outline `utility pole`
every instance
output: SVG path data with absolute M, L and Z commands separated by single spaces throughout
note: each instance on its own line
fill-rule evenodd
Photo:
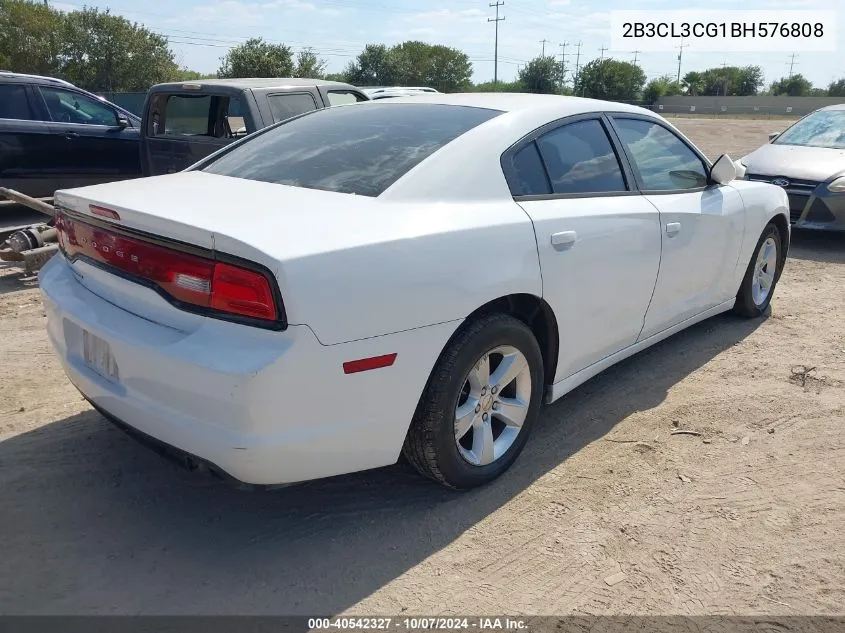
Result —
M 565 80 L 565 76 L 567 71 L 566 66 L 566 55 L 565 51 L 568 44 L 568 42 L 564 42 L 559 44 L 562 50 L 561 55 L 561 87 L 563 87 Z
M 495 7 L 496 13 L 496 18 L 488 18 L 488 22 L 495 22 L 495 37 L 494 60 L 494 84 L 497 83 L 498 48 L 498 34 L 499 22 L 505 20 L 505 16 L 499 17 L 499 7 L 504 5 L 504 0 L 496 0 L 496 2 L 488 4 L 491 7 Z
M 600 50 L 601 54 L 600 58 L 600 62 L 603 61 L 604 52 L 609 49 L 606 47 L 601 47 Z
M 636 67 L 638 60 L 638 56 L 640 52 L 641 51 L 634 50 L 636 51 L 633 51 L 634 59 L 633 58 L 633 63 Z
M 683 49 L 690 45 L 684 45 L 682 37 L 681 42 L 679 47 L 678 62 L 677 83 L 680 84 L 681 71 L 682 59 Z
M 579 43 L 575 46 L 577 47 L 576 60 L 576 66 L 575 75 L 573 83 L 573 89 L 575 89 L 575 85 L 577 84 L 580 72 L 580 51 L 582 44 L 579 40 Z
M 544 38 L 543 40 L 540 40 L 540 42 L 542 46 L 542 50 L 541 57 L 545 58 L 545 44 L 550 41 Z
M 793 78 L 793 68 L 795 64 L 795 58 L 798 56 L 794 53 L 793 53 L 790 58 L 789 67 L 789 78 Z

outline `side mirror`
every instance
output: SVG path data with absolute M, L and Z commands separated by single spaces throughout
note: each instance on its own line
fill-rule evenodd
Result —
M 739 160 L 734 160 L 734 164 L 736 171 L 736 179 L 743 179 L 745 176 L 747 171 L 747 167 Z
M 768 134 L 768 139 L 770 143 L 774 141 L 780 134 L 781 133 L 774 132 Z
M 126 116 L 121 113 L 116 113 L 116 127 L 123 129 L 131 126 L 130 120 Z
M 722 154 L 712 166 L 710 172 L 710 178 L 711 182 L 722 185 L 727 184 L 736 179 L 737 175 L 737 169 L 732 159 L 726 154 Z

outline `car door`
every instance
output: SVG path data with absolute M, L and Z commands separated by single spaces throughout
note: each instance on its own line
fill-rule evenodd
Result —
M 67 188 L 125 179 L 140 175 L 139 131 L 131 125 L 123 126 L 118 124 L 118 112 L 114 107 L 82 92 L 66 88 L 41 85 L 38 89 L 52 120 L 50 127 L 57 140 L 58 151 L 56 155 L 59 182 L 57 188 Z
M 181 171 L 236 140 L 256 130 L 256 123 L 252 117 L 248 106 L 241 97 L 224 92 L 205 91 L 201 93 L 180 92 L 176 93 L 161 92 L 150 96 L 145 112 L 142 165 L 145 176 L 161 175 Z
M 662 230 L 662 255 L 657 284 L 640 338 L 644 339 L 732 298 L 738 290 L 731 285 L 744 233 L 744 204 L 738 191 L 731 187 L 714 185 L 709 182 L 709 164 L 704 157 L 666 124 L 653 118 L 622 114 L 611 116 L 612 123 L 630 160 L 637 182 L 646 199 L 659 211 Z
M 32 88 L 26 83 L 0 83 L 0 186 L 10 188 L 35 197 L 51 197 L 55 189 L 53 157 L 55 150 L 49 124 L 43 120 L 44 116 L 33 99 Z
M 503 156 L 503 165 L 516 200 L 529 215 L 534 224 L 543 280 L 543 295 L 556 314 L 561 341 L 558 368 L 554 381 L 562 380 L 635 343 L 641 330 L 657 277 L 660 257 L 660 225 L 657 210 L 636 191 L 629 168 L 608 135 L 608 123 L 600 114 L 574 117 L 541 129 L 523 140 Z

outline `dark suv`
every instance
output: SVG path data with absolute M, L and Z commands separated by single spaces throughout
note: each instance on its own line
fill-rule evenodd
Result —
M 130 178 L 140 176 L 140 119 L 127 111 L 69 83 L 58 79 L 0 71 L 0 187 L 8 187 L 34 197 L 51 197 L 55 190 Z

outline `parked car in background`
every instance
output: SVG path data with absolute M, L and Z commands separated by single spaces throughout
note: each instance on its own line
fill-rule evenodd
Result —
M 424 87 L 377 87 L 373 88 L 367 88 L 363 89 L 371 100 L 387 98 L 393 98 L 401 96 L 413 96 L 417 94 L 440 94 L 436 89 Z
M 402 452 L 422 474 L 454 488 L 481 486 L 504 472 L 522 451 L 543 401 L 552 402 L 611 365 L 697 322 L 730 309 L 745 317 L 759 317 L 768 307 L 786 257 L 790 236 L 786 193 L 773 185 L 737 180 L 733 162 L 725 155 L 714 163 L 657 114 L 636 106 L 570 97 L 498 93 L 404 97 L 312 112 L 256 133 L 178 174 L 57 192 L 57 229 L 62 252 L 41 271 L 48 334 L 71 381 L 107 418 L 182 457 L 251 484 L 289 483 L 392 464 Z
M 62 80 L 46 77 L 6 72 L 0 72 L 0 187 L 7 187 L 34 197 L 51 197 L 55 190 L 132 178 L 140 175 L 140 156 L 139 145 L 140 119 L 118 106 Z
M 237 139 L 270 125 L 307 112 L 325 107 L 369 100 L 365 93 L 349 84 L 312 79 L 278 78 L 256 79 L 224 79 L 154 85 L 148 92 L 142 116 L 141 161 L 144 175 L 159 175 L 180 171 Z
M 781 133 L 771 133 L 769 143 L 740 159 L 740 164 L 745 168 L 745 179 L 771 183 L 785 189 L 789 198 L 791 222 L 798 228 L 838 231 L 845 231 L 845 103 L 822 108 L 804 117 Z

